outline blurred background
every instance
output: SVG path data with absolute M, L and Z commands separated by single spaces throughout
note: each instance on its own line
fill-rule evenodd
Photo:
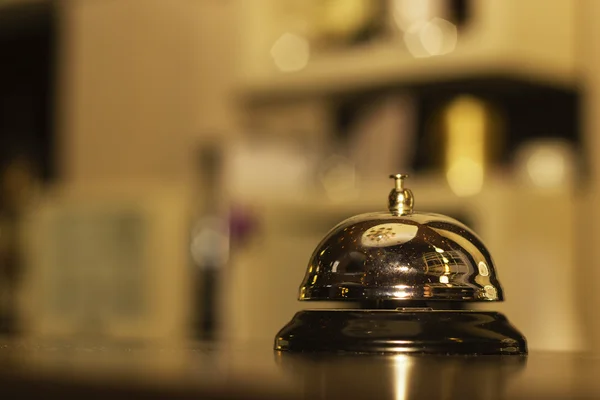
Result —
M 0 13 L 0 329 L 5 336 L 141 340 L 206 339 L 239 343 L 270 339 L 304 305 L 297 302 L 297 291 L 313 248 L 334 224 L 354 214 L 385 209 L 390 173 L 409 173 L 417 210 L 445 213 L 462 221 L 478 232 L 493 254 L 508 301 L 487 308 L 502 311 L 527 336 L 531 350 L 579 351 L 600 349 L 600 258 L 592 252 L 600 246 L 600 24 L 600 2 L 593 0 L 168 0 L 1 0 Z

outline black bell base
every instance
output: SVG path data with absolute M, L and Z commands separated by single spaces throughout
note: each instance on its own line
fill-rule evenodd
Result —
M 525 337 L 511 325 L 503 314 L 495 312 L 452 310 L 341 310 L 308 310 L 298 312 L 289 323 L 280 330 L 275 339 L 275 350 L 294 352 L 367 353 L 383 354 L 388 353 L 490 355 L 527 355 L 527 346 Z

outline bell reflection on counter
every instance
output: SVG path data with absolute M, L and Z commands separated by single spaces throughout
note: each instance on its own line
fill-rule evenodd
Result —
M 527 357 L 497 357 L 493 356 L 471 357 L 449 356 L 411 356 L 402 354 L 386 355 L 356 355 L 340 357 L 328 355 L 320 356 L 311 356 L 295 354 L 287 352 L 276 352 L 276 362 L 286 374 L 299 381 L 304 391 L 303 397 L 314 399 L 343 398 L 357 399 L 361 398 L 428 399 L 445 398 L 498 399 L 505 398 L 510 381 L 518 377 L 527 364 Z M 352 382 L 352 385 L 340 385 L 339 382 Z
M 477 235 L 458 221 L 443 215 L 413 211 L 414 197 L 411 191 L 403 187 L 404 175 L 391 175 L 395 180 L 395 186 L 389 194 L 389 211 L 364 214 L 352 217 L 335 226 L 319 244 L 311 257 L 306 275 L 301 285 L 299 299 L 303 301 L 356 301 L 371 305 L 370 309 L 318 310 L 300 311 L 275 337 L 275 349 L 285 351 L 317 352 L 469 354 L 503 354 L 520 355 L 528 353 L 525 339 L 501 313 L 459 309 L 469 302 L 502 301 L 504 296 L 491 255 Z

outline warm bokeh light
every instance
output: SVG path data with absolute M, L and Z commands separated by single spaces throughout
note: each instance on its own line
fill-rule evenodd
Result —
M 407 31 L 415 24 L 422 24 L 430 18 L 432 10 L 432 0 L 394 0 L 393 16 L 396 23 L 402 31 Z
M 409 389 L 409 384 L 412 366 L 410 358 L 406 356 L 402 356 L 394 356 L 393 362 L 394 368 L 394 388 L 395 400 L 404 400 L 408 399 L 410 394 Z
M 487 127 L 487 111 L 484 104 L 474 97 L 464 96 L 454 100 L 447 107 L 444 114 L 444 127 L 446 148 L 445 155 L 445 166 L 446 176 L 449 186 L 455 194 L 462 197 L 475 195 L 480 192 L 484 181 L 485 167 L 485 139 Z
M 302 70 L 308 63 L 310 56 L 310 45 L 306 39 L 298 35 L 287 32 L 275 41 L 271 50 L 271 55 L 277 68 L 283 72 L 292 72 Z
M 450 53 L 456 48 L 458 34 L 456 26 L 449 21 L 439 18 L 435 18 L 426 22 L 419 22 L 412 25 L 407 30 L 404 35 L 404 40 L 408 50 L 415 57 L 419 58 L 442 55 Z
M 419 34 L 420 40 L 424 50 L 433 56 L 446 54 L 452 52 L 456 46 L 457 38 L 457 29 L 455 25 L 448 21 L 440 18 L 435 18 L 428 22 L 420 29 Z
M 544 188 L 548 188 L 559 187 L 563 182 L 565 178 L 566 168 L 565 164 L 566 162 L 564 155 L 558 149 L 554 148 L 543 147 L 533 151 L 529 156 L 527 163 L 527 171 L 532 182 L 537 186 Z
M 407 49 L 413 57 L 419 58 L 443 55 L 450 53 L 455 49 L 458 37 L 458 31 L 455 24 L 445 19 L 435 15 L 441 3 L 434 2 L 429 0 L 398 0 L 394 1 L 393 14 L 394 20 L 398 27 L 403 33 L 403 38 Z

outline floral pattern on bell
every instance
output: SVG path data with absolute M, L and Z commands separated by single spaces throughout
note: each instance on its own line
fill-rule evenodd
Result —
M 408 241 L 413 239 L 417 234 L 418 228 L 413 225 L 393 223 L 395 224 L 383 224 L 374 226 L 363 234 L 361 240 L 364 245 L 368 247 L 382 247 L 391 246 L 408 242 Z
M 397 223 L 391 224 L 383 224 L 374 226 L 363 234 L 361 240 L 364 245 L 368 247 L 384 247 L 397 244 L 401 244 L 410 241 L 416 236 L 418 229 L 416 226 L 407 224 Z

